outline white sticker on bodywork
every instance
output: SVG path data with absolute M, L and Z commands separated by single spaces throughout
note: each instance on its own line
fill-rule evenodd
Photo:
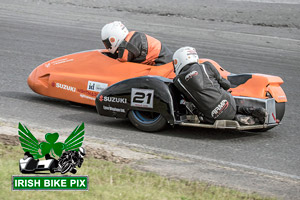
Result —
M 135 107 L 152 108 L 153 108 L 153 104 L 154 90 L 148 89 L 144 89 L 132 88 L 131 91 L 131 106 Z
M 108 85 L 107 83 L 96 82 L 92 81 L 88 81 L 87 90 L 92 91 L 100 92 L 109 86 Z

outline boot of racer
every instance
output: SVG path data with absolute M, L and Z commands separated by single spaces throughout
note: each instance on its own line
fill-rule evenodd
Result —
M 237 108 L 237 114 L 248 115 L 252 116 L 258 120 L 260 122 L 258 123 L 264 124 L 266 120 L 267 116 L 267 111 L 263 108 L 259 108 L 249 107 L 241 106 Z
M 75 167 L 71 170 L 69 171 L 73 174 L 76 174 L 77 173 L 77 169 Z
M 235 116 L 235 120 L 236 120 L 240 123 L 238 124 L 247 125 L 253 125 L 255 124 L 255 120 L 252 116 L 248 115 L 244 115 L 238 114 Z
M 259 121 L 259 123 L 264 124 L 266 120 L 268 115 L 266 110 L 263 108 L 255 108 L 253 111 L 252 116 L 256 117 Z

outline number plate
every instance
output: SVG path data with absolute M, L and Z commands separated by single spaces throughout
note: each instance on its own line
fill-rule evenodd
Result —
M 148 89 L 144 89 L 132 88 L 131 91 L 131 106 L 135 107 L 152 108 L 153 108 L 153 104 L 154 90 Z

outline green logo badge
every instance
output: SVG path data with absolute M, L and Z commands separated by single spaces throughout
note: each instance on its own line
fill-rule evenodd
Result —
M 46 133 L 45 138 L 46 142 L 39 142 L 26 126 L 19 123 L 19 128 L 18 132 L 21 145 L 24 152 L 24 157 L 20 159 L 19 164 L 20 172 L 28 174 L 33 173 L 37 174 L 41 171 L 49 171 L 53 173 L 59 172 L 63 174 L 70 172 L 74 174 L 77 172 L 77 167 L 79 168 L 82 166 L 86 152 L 82 145 L 84 138 L 84 123 L 76 127 L 72 133 L 67 138 L 64 142 L 58 142 L 59 137 L 59 133 Z M 12 176 L 12 189 L 15 190 L 88 190 L 88 176 L 16 176 Z M 44 157 L 45 159 L 39 159 Z
M 84 160 L 83 158 L 85 155 L 85 149 L 81 147 L 84 139 L 84 122 L 79 126 L 77 126 L 64 142 L 57 142 L 59 138 L 59 133 L 49 133 L 45 134 L 45 138 L 46 142 L 39 142 L 33 135 L 26 126 L 19 123 L 19 128 L 18 132 L 20 137 L 19 138 L 22 147 L 24 151 L 24 158 L 20 159 L 19 165 L 21 173 L 36 173 L 39 171 L 44 171 L 48 170 L 52 173 L 59 172 L 63 174 L 70 172 L 74 174 L 77 172 L 76 166 L 80 168 Z M 38 160 L 44 156 L 45 160 Z
M 59 134 L 57 133 L 47 133 L 45 136 L 45 140 L 48 142 L 43 142 L 39 143 L 38 141 L 28 129 L 26 126 L 19 123 L 19 130 L 18 132 L 20 137 L 19 138 L 21 145 L 25 153 L 28 152 L 32 155 L 34 159 L 42 158 L 43 157 L 48 154 L 50 154 L 54 157 L 59 157 L 61 156 L 63 151 L 78 151 L 79 147 L 81 147 L 84 139 L 84 123 L 83 123 L 79 126 L 77 126 L 74 130 L 64 142 L 65 143 L 59 142 L 55 142 L 59 139 Z

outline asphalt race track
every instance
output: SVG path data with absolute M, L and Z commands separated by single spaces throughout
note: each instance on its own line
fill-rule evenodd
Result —
M 176 177 L 183 177 L 189 179 L 199 179 L 290 199 L 300 199 L 300 132 L 298 127 L 300 119 L 299 111 L 300 61 L 300 1 L 259 0 L 245 1 L 202 1 L 203 5 L 199 5 L 198 1 L 187 1 L 185 5 L 176 0 L 163 3 L 154 1 L 131 1 L 131 4 L 120 1 L 105 1 L 102 5 L 93 1 L 70 1 L 48 0 L 44 1 L 30 0 L 26 1 L 8 0 L 0 1 L 0 119 L 35 127 L 47 127 L 59 130 L 71 130 L 81 122 L 85 122 L 87 135 L 92 136 L 121 145 L 172 155 L 190 160 L 188 162 L 156 160 L 145 164 L 144 169 Z M 288 99 L 282 125 L 264 133 L 251 133 L 179 127 L 171 128 L 158 133 L 146 133 L 136 130 L 129 121 L 98 116 L 94 107 L 74 105 L 68 102 L 42 96 L 31 91 L 27 84 L 27 77 L 35 67 L 46 61 L 59 56 L 85 50 L 103 48 L 100 38 L 100 30 L 103 25 L 114 20 L 122 20 L 129 30 L 137 30 L 158 38 L 174 51 L 178 48 L 189 45 L 196 48 L 200 57 L 212 58 L 227 70 L 236 73 L 256 72 L 280 76 L 286 82 L 282 85 Z

